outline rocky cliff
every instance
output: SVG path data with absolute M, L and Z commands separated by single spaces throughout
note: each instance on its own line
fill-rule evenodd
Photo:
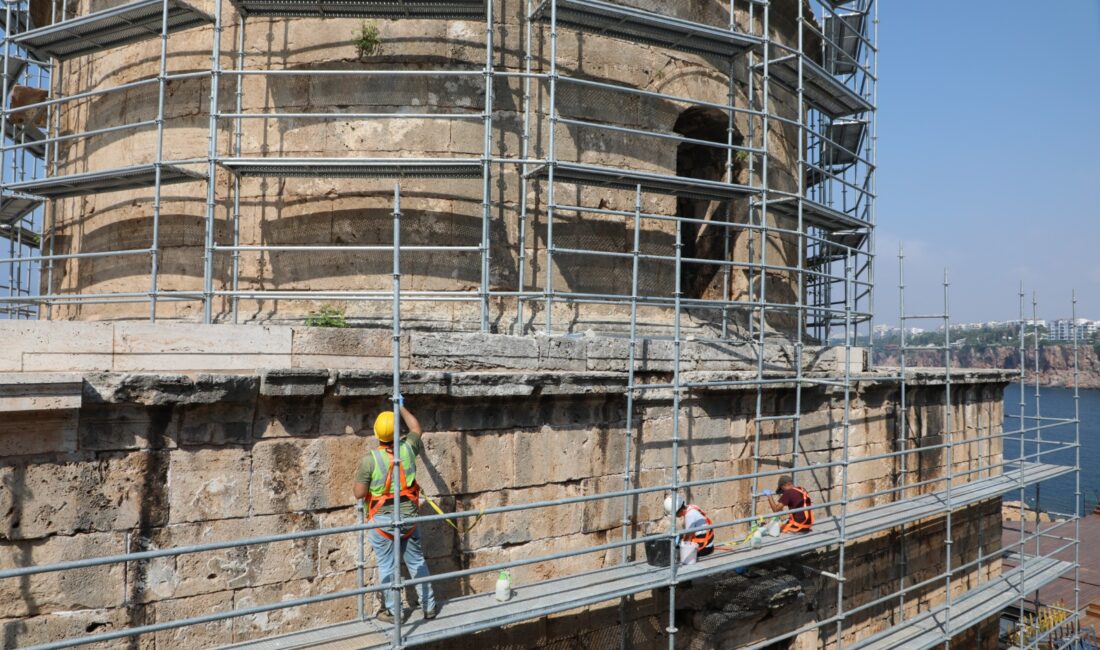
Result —
M 1018 369 L 1020 365 L 1020 356 L 1018 348 L 1007 346 L 965 346 L 952 351 L 953 366 L 972 368 Z M 1039 352 L 1039 379 L 1041 384 L 1055 386 L 1073 386 L 1074 362 L 1073 348 L 1069 345 L 1043 345 Z M 1081 388 L 1100 388 L 1100 361 L 1096 346 L 1085 344 L 1078 347 L 1078 356 Z M 912 367 L 943 367 L 943 351 L 929 349 L 909 351 L 906 355 L 906 365 Z M 875 350 L 875 363 L 880 366 L 899 366 L 897 348 Z M 1026 356 L 1028 382 L 1034 381 L 1034 350 L 1028 350 Z

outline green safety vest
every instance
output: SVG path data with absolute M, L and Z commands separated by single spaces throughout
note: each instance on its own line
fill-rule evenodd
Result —
M 393 485 L 399 482 L 400 476 L 395 480 L 391 480 L 390 491 L 386 491 L 387 476 L 392 472 L 391 459 L 391 454 L 380 449 L 370 450 L 374 460 L 370 483 L 370 493 L 373 499 L 391 498 L 394 492 Z M 398 491 L 404 491 L 412 487 L 415 483 L 415 455 L 406 443 L 402 443 L 400 449 L 400 462 L 404 471 L 405 483 Z

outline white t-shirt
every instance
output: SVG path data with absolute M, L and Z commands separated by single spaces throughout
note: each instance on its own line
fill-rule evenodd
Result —
M 705 527 L 707 524 L 706 519 L 700 511 L 695 509 L 689 508 L 686 512 L 684 517 L 685 521 L 684 528 L 687 532 L 698 527 Z

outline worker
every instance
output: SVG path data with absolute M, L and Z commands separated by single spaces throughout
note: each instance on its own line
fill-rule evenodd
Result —
M 773 512 L 778 512 L 786 508 L 794 510 L 812 507 L 812 501 L 806 491 L 802 488 L 794 485 L 792 477 L 788 475 L 783 475 L 778 480 L 776 492 L 767 489 L 763 491 L 768 498 Z M 789 519 L 782 527 L 782 532 L 796 532 L 803 533 L 811 531 L 814 520 L 812 509 L 789 513 Z
M 714 523 L 698 506 L 686 504 L 680 494 L 666 496 L 664 503 L 664 509 L 667 515 L 675 512 L 676 517 L 683 519 L 682 530 L 690 531 L 683 535 L 679 544 L 680 548 L 681 562 L 687 564 L 693 563 L 695 557 L 704 557 L 714 552 L 714 528 L 704 528 Z
M 412 578 L 424 578 L 430 575 L 423 555 L 419 531 L 415 525 L 402 525 L 400 539 L 395 541 L 393 533 L 393 504 L 395 491 L 399 493 L 402 518 L 413 517 L 418 512 L 420 490 L 416 480 L 416 458 L 422 450 L 422 429 L 418 419 L 403 405 L 403 399 L 399 399 L 400 416 L 407 430 L 400 438 L 398 477 L 400 488 L 395 490 L 393 438 L 395 425 L 393 411 L 382 411 L 374 421 L 373 430 L 378 442 L 378 449 L 373 449 L 361 459 L 355 478 L 353 492 L 356 499 L 363 499 L 368 513 L 367 521 L 384 525 L 369 531 L 368 537 L 377 561 L 380 584 L 390 585 L 398 569 L 398 554 L 403 553 L 404 563 Z M 425 619 L 434 619 L 438 612 L 431 583 L 423 582 L 416 585 Z M 384 622 L 393 622 L 395 613 L 394 590 L 387 588 L 384 592 L 385 607 L 377 617 Z

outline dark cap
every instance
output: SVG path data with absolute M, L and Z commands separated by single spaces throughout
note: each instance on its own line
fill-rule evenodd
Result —
M 793 483 L 792 477 L 788 475 L 783 475 L 779 477 L 776 490 L 778 492 L 782 490 L 782 486 L 788 483 Z

